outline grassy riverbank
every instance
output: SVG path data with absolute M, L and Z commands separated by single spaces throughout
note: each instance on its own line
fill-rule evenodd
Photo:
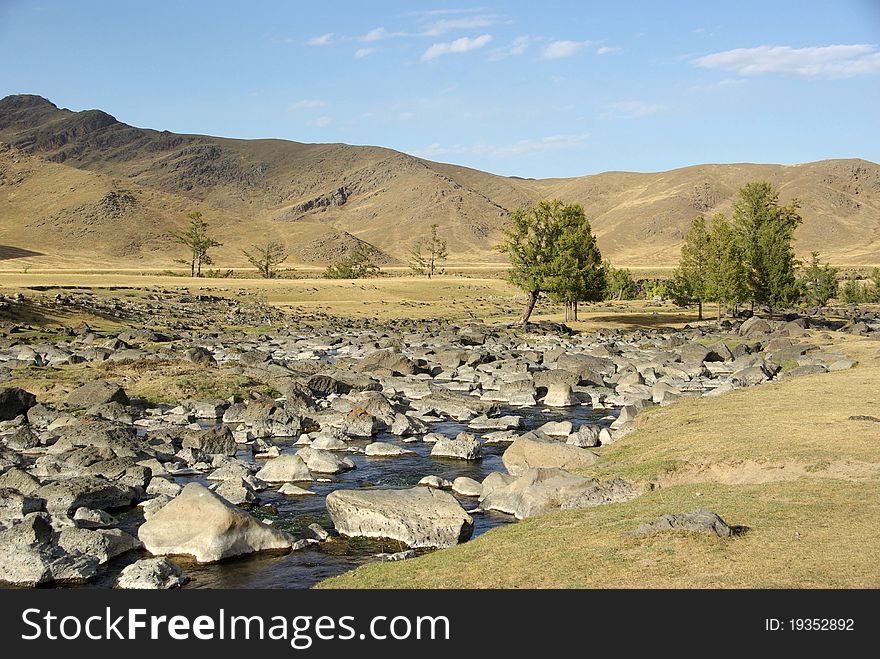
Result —
M 849 339 L 833 347 L 859 359 L 860 365 L 852 370 L 786 380 L 713 398 L 690 399 L 644 414 L 636 431 L 616 444 L 600 450 L 601 460 L 583 474 L 606 478 L 619 475 L 645 485 L 645 495 L 628 503 L 543 515 L 494 530 L 469 543 L 399 563 L 375 563 L 322 583 L 320 587 L 424 588 L 561 587 L 880 587 L 880 539 L 875 528 L 880 509 L 880 422 L 850 419 L 857 416 L 880 416 L 880 341 Z M 665 513 L 685 512 L 699 508 L 711 509 L 733 525 L 746 527 L 745 534 L 728 540 L 679 534 L 632 537 L 632 529 Z

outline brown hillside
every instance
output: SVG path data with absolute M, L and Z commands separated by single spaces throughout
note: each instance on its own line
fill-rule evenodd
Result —
M 169 265 L 182 254 L 162 238 L 169 230 L 182 225 L 187 211 L 202 210 L 224 245 L 216 254 L 219 265 L 244 265 L 239 248 L 270 239 L 287 243 L 294 263 L 327 262 L 364 240 L 383 253 L 383 262 L 405 261 L 410 247 L 435 221 L 448 241 L 453 261 L 459 264 L 498 263 L 503 258 L 491 249 L 511 209 L 547 196 L 582 203 L 594 225 L 604 254 L 622 266 L 674 265 L 684 231 L 694 214 L 728 210 L 738 188 L 750 179 L 767 179 L 780 188 L 782 200 L 802 199 L 804 222 L 797 235 L 800 254 L 816 249 L 837 264 L 880 264 L 880 166 L 863 160 L 836 160 L 797 165 L 703 165 L 650 174 L 613 172 L 568 179 L 531 180 L 502 177 L 462 167 L 431 162 L 388 149 L 337 144 L 308 144 L 279 140 L 237 140 L 133 128 L 98 110 L 76 112 L 60 109 L 42 97 L 22 95 L 0 99 L 0 142 L 8 144 L 0 150 L 0 247 L 35 265 Z M 44 256 L 25 256 L 10 249 L 36 251 Z

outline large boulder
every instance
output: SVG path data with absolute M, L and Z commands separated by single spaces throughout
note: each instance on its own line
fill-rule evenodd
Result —
M 268 550 L 283 550 L 291 548 L 291 540 L 289 536 L 263 523 L 257 518 L 242 511 L 200 484 L 192 482 L 184 487 L 180 494 L 151 516 L 138 530 L 138 535 L 147 550 L 154 555 L 191 555 L 199 562 L 215 562 L 228 558 Z
M 118 578 L 115 587 L 122 589 L 170 589 L 180 587 L 189 581 L 189 577 L 178 567 L 165 557 L 141 559 L 123 569 Z
M 538 514 L 560 509 L 584 508 L 630 500 L 639 494 L 638 489 L 625 481 L 617 479 L 602 483 L 596 480 L 575 475 L 561 469 L 533 468 L 527 470 L 517 479 L 502 487 L 497 487 L 481 501 L 481 507 L 514 515 L 518 520 Z
M 481 444 L 471 433 L 460 432 L 455 439 L 444 437 L 435 443 L 431 452 L 431 457 L 441 457 L 465 460 L 479 460 L 482 456 L 482 449 Z
M 87 409 L 99 405 L 115 402 L 125 405 L 129 405 L 129 399 L 125 391 L 118 385 L 102 380 L 97 380 L 83 385 L 72 391 L 68 396 L 66 402 L 71 407 Z
M 537 467 L 552 468 L 560 468 L 570 470 L 587 467 L 593 464 L 598 456 L 589 450 L 555 440 L 539 436 L 533 433 L 529 433 L 517 439 L 506 449 L 502 457 L 503 464 L 509 473 L 516 476 L 523 474 L 528 469 Z
M 235 455 L 236 451 L 236 443 L 233 434 L 229 427 L 225 426 L 219 426 L 213 428 L 190 431 L 184 436 L 182 444 L 183 448 L 195 448 L 209 454 L 219 454 L 231 456 Z
M 302 457 L 296 454 L 284 454 L 278 457 L 268 460 L 261 470 L 257 472 L 256 477 L 259 479 L 268 483 L 276 483 L 302 481 L 312 481 L 312 476 L 310 471 Z
M 13 387 L 0 390 L 0 421 L 12 420 L 18 416 L 27 413 L 29 409 L 36 405 L 36 399 L 35 395 L 22 389 Z
M 453 496 L 443 491 L 425 487 L 416 487 L 411 489 L 395 490 L 335 490 L 326 497 L 326 507 L 339 534 L 351 537 L 386 538 L 397 540 L 413 548 L 448 547 L 467 540 L 473 532 L 473 521 Z

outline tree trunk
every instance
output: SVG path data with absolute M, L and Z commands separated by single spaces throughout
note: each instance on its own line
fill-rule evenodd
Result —
M 530 291 L 524 310 L 517 324 L 524 326 L 527 324 L 537 302 L 540 292 L 538 291 Z
M 572 320 L 574 321 L 578 321 L 578 302 L 576 299 L 572 304 Z
M 195 258 L 194 255 L 191 261 L 191 277 L 195 277 Z
M 721 303 L 720 299 L 717 303 L 717 322 L 720 323 L 721 319 Z
M 698 300 L 698 321 L 702 321 L 703 319 L 703 315 L 702 311 L 703 307 L 703 303 L 701 299 L 699 302 Z
M 772 323 L 773 319 L 773 307 L 771 306 L 769 306 L 769 319 Z

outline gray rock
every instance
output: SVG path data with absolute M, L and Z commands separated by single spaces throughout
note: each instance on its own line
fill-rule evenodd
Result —
M 437 489 L 446 490 L 451 489 L 453 484 L 446 479 L 433 475 L 429 475 L 419 479 L 418 485 Z
M 639 526 L 634 533 L 640 535 L 645 535 L 653 533 L 677 531 L 706 534 L 721 537 L 731 537 L 735 531 L 722 519 L 716 514 L 704 509 L 700 509 L 689 513 L 670 514 L 664 515 L 652 522 Z
M 600 445 L 599 437 L 601 429 L 596 426 L 592 426 L 585 424 L 580 426 L 577 432 L 568 436 L 566 443 L 581 448 L 592 448 Z
M 225 425 L 209 429 L 190 431 L 184 436 L 182 444 L 183 448 L 194 448 L 208 454 L 219 454 L 223 455 L 234 456 L 237 450 L 236 443 L 231 430 Z
M 397 436 L 401 436 L 421 435 L 428 432 L 427 426 L 419 420 L 404 414 L 397 414 L 395 417 L 390 429 L 391 433 Z
M 482 484 L 474 479 L 467 477 L 461 476 L 456 478 L 452 483 L 452 491 L 460 496 L 479 497 L 482 491 Z
M 128 406 L 129 402 L 127 394 L 120 386 L 103 380 L 97 380 L 80 386 L 69 394 L 66 401 L 70 407 L 86 409 L 113 402 Z
M 69 516 L 81 507 L 109 510 L 128 507 L 135 503 L 137 496 L 133 488 L 109 481 L 105 478 L 93 476 L 67 478 L 41 486 L 32 494 L 46 501 L 46 509 L 53 514 Z
M 467 540 L 473 532 L 473 520 L 450 494 L 439 490 L 423 487 L 416 487 L 411 489 L 397 490 L 335 490 L 326 497 L 326 507 L 339 534 L 351 537 L 386 538 L 397 540 L 412 548 L 433 547 L 448 547 Z
M 27 495 L 32 495 L 39 489 L 40 485 L 39 481 L 30 474 L 22 469 L 16 467 L 12 467 L 2 474 L 0 474 L 0 488 L 4 489 L 8 488 Z
M 299 448 L 297 455 L 304 461 L 310 472 L 324 474 L 336 474 L 355 469 L 355 464 L 349 457 L 340 457 L 329 451 L 322 450 L 309 447 Z
M 105 511 L 92 509 L 85 507 L 76 508 L 73 519 L 77 527 L 81 528 L 92 529 L 107 528 L 115 526 L 117 522 L 114 517 Z
M 550 385 L 543 401 L 543 405 L 554 407 L 566 407 L 580 404 L 572 390 L 570 385 L 562 383 L 555 383 Z
M 81 554 L 92 557 L 101 565 L 117 556 L 142 546 L 139 540 L 119 529 L 103 529 L 93 530 L 82 528 L 69 528 L 61 531 L 58 537 L 58 546 L 72 554 Z
M 490 430 L 499 430 L 499 431 L 516 429 L 521 426 L 521 417 L 511 415 L 494 418 L 490 418 L 484 415 L 476 417 L 468 422 L 468 428 L 474 430 L 483 431 Z
M 392 444 L 384 442 L 372 442 L 365 447 L 364 452 L 366 456 L 373 457 L 392 457 L 414 453 L 414 452 Z
M 305 462 L 299 455 L 293 454 L 282 454 L 281 456 L 268 460 L 260 471 L 257 472 L 256 477 L 268 483 L 276 483 L 302 481 L 308 481 L 312 480 L 312 476 Z
M 482 456 L 482 448 L 480 442 L 472 435 L 468 433 L 462 432 L 454 439 L 444 437 L 435 443 L 431 452 L 431 457 L 437 457 L 452 458 L 464 460 L 479 460 Z
M 503 487 L 498 487 L 480 501 L 484 509 L 495 510 L 513 515 L 518 519 L 524 519 L 531 516 L 559 509 L 583 508 L 631 500 L 640 494 L 639 490 L 629 483 L 620 479 L 615 479 L 602 483 L 596 480 L 575 475 L 561 469 L 533 468 L 525 471 L 520 477 Z
M 189 581 L 189 577 L 178 567 L 165 557 L 141 559 L 123 569 L 118 578 L 115 587 L 122 589 L 143 589 L 160 590 L 178 588 L 184 585 Z
M 8 523 L 14 520 L 18 520 L 23 519 L 26 515 L 42 510 L 45 502 L 40 498 L 24 494 L 12 489 L 4 488 L 0 488 L 0 521 Z

